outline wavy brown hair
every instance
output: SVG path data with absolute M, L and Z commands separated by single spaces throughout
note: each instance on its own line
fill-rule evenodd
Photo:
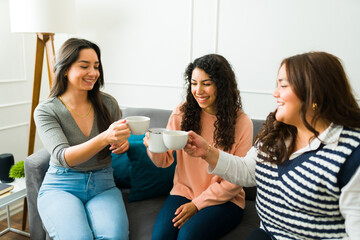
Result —
M 285 65 L 288 81 L 293 91 L 302 103 L 300 113 L 301 119 L 307 129 L 314 133 L 315 138 L 320 134 L 313 127 L 319 119 L 352 128 L 360 128 L 360 109 L 352 92 L 351 87 L 343 67 L 339 58 L 331 54 L 324 52 L 309 52 L 284 59 L 279 67 Z M 268 115 L 263 129 L 256 138 L 256 142 L 260 148 L 261 152 L 265 153 L 266 157 L 260 154 L 259 157 L 267 161 L 273 161 L 279 164 L 284 162 L 294 150 L 297 133 L 297 129 L 293 126 L 277 121 L 275 117 L 276 110 Z M 305 117 L 308 109 L 313 103 L 317 103 L 317 107 L 314 111 L 314 116 L 309 123 Z M 290 138 L 290 144 L 287 148 L 284 141 Z
M 237 115 L 242 108 L 240 93 L 238 89 L 234 71 L 228 61 L 223 56 L 216 54 L 209 54 L 196 59 L 188 65 L 184 74 L 187 95 L 185 103 L 181 106 L 180 110 L 184 113 L 181 125 L 181 129 L 187 131 L 192 130 L 200 135 L 201 129 L 200 122 L 201 108 L 198 104 L 191 91 L 191 85 L 192 73 L 195 68 L 203 69 L 210 77 L 212 82 L 214 82 L 217 90 L 217 95 L 215 101 L 217 107 L 216 120 L 214 124 L 215 129 L 214 138 L 215 146 L 221 147 L 227 152 L 235 142 L 235 127 Z
M 100 48 L 96 44 L 84 39 L 75 38 L 71 38 L 64 42 L 58 53 L 56 63 L 54 67 L 55 75 L 55 79 L 51 88 L 49 97 L 58 97 L 66 91 L 68 83 L 68 79 L 65 75 L 67 71 L 74 62 L 79 58 L 79 54 L 81 50 L 86 49 L 92 49 L 96 52 L 99 62 L 99 71 L 100 75 L 93 87 L 88 93 L 88 97 L 92 104 L 97 118 L 97 125 L 100 132 L 105 131 L 110 125 L 113 121 L 109 112 L 107 108 L 104 104 L 101 99 L 101 94 L 100 89 L 104 84 L 104 76 L 102 64 L 101 59 L 101 55 Z M 108 151 L 106 146 L 101 152 L 105 154 Z

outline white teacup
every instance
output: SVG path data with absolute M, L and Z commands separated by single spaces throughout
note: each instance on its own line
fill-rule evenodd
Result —
M 125 118 L 128 126 L 130 128 L 131 134 L 136 135 L 141 135 L 146 133 L 150 125 L 150 118 L 145 116 L 130 116 Z
M 183 148 L 186 144 L 188 139 L 188 132 L 182 131 L 169 130 L 165 132 L 163 132 L 163 138 L 165 146 L 169 149 L 174 150 L 179 150 Z
M 150 152 L 157 153 L 163 153 L 167 151 L 168 149 L 165 145 L 163 139 L 163 133 L 167 131 L 167 129 L 163 128 L 152 128 L 150 129 L 149 130 L 149 134 L 148 147 Z

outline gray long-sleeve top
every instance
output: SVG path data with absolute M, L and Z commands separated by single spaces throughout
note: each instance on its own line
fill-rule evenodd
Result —
M 99 133 L 97 122 L 96 114 L 94 114 L 94 119 L 92 128 L 89 137 L 85 136 L 76 123 L 68 109 L 64 105 L 57 97 L 52 97 L 39 104 L 35 110 L 34 114 L 34 118 L 37 129 L 37 131 L 44 146 L 51 155 L 50 161 L 55 165 L 67 168 L 71 168 L 69 167 L 65 160 L 65 152 L 66 148 L 83 143 L 98 135 Z M 111 163 L 111 156 L 110 154 L 105 157 L 100 157 L 98 153 L 89 160 L 77 166 L 71 167 L 73 169 L 81 171 L 87 171 L 99 169 L 106 167 Z M 108 110 L 111 116 L 113 121 L 119 120 L 121 116 L 121 112 L 117 102 L 114 97 L 105 93 L 101 93 L 101 98 Z

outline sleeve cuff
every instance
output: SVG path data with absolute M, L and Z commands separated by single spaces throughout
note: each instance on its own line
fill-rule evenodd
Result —
M 204 208 L 205 208 L 204 203 L 204 201 L 200 201 L 202 200 L 198 198 L 200 197 L 198 197 L 192 200 L 192 201 L 197 208 L 199 212 L 201 210 Z
M 222 159 L 226 158 L 226 153 L 220 150 L 219 151 L 219 156 L 217 164 L 215 168 L 208 166 L 208 173 L 215 175 L 221 174 L 224 173 L 228 166 L 228 163 Z

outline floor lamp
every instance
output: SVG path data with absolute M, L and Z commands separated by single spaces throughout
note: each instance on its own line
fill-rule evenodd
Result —
M 28 155 L 32 154 L 34 150 L 35 137 L 36 129 L 33 117 L 34 111 L 39 102 L 43 65 L 44 50 L 46 50 L 47 65 L 48 71 L 49 83 L 50 89 L 54 78 L 54 65 L 55 61 L 54 38 L 55 33 L 70 33 L 74 32 L 75 20 L 75 0 L 9 0 L 10 19 L 12 32 L 29 33 L 36 33 L 36 43 L 35 64 L 31 109 L 29 132 Z M 26 226 L 27 212 L 27 201 L 25 197 L 24 204 L 22 230 L 24 230 Z
M 36 41 L 35 67 L 34 76 L 32 97 L 29 136 L 28 155 L 32 154 L 34 150 L 35 137 L 36 129 L 33 117 L 33 113 L 39 102 L 41 81 L 42 77 L 44 51 L 46 50 L 47 63 L 50 88 L 54 77 L 54 64 L 55 60 L 54 41 L 54 33 L 70 33 L 74 32 L 75 20 L 75 0 L 9 0 L 11 29 L 12 32 L 29 33 L 36 33 L 37 38 Z
M 37 33 L 36 47 L 35 64 L 34 78 L 33 85 L 32 102 L 31 106 L 30 127 L 29 132 L 28 155 L 32 154 L 34 150 L 36 128 L 33 116 L 35 109 L 39 102 L 42 73 L 43 63 L 44 50 L 46 49 L 47 62 L 49 82 L 50 88 L 54 79 L 54 70 L 53 72 L 55 59 L 54 40 L 54 33 Z

